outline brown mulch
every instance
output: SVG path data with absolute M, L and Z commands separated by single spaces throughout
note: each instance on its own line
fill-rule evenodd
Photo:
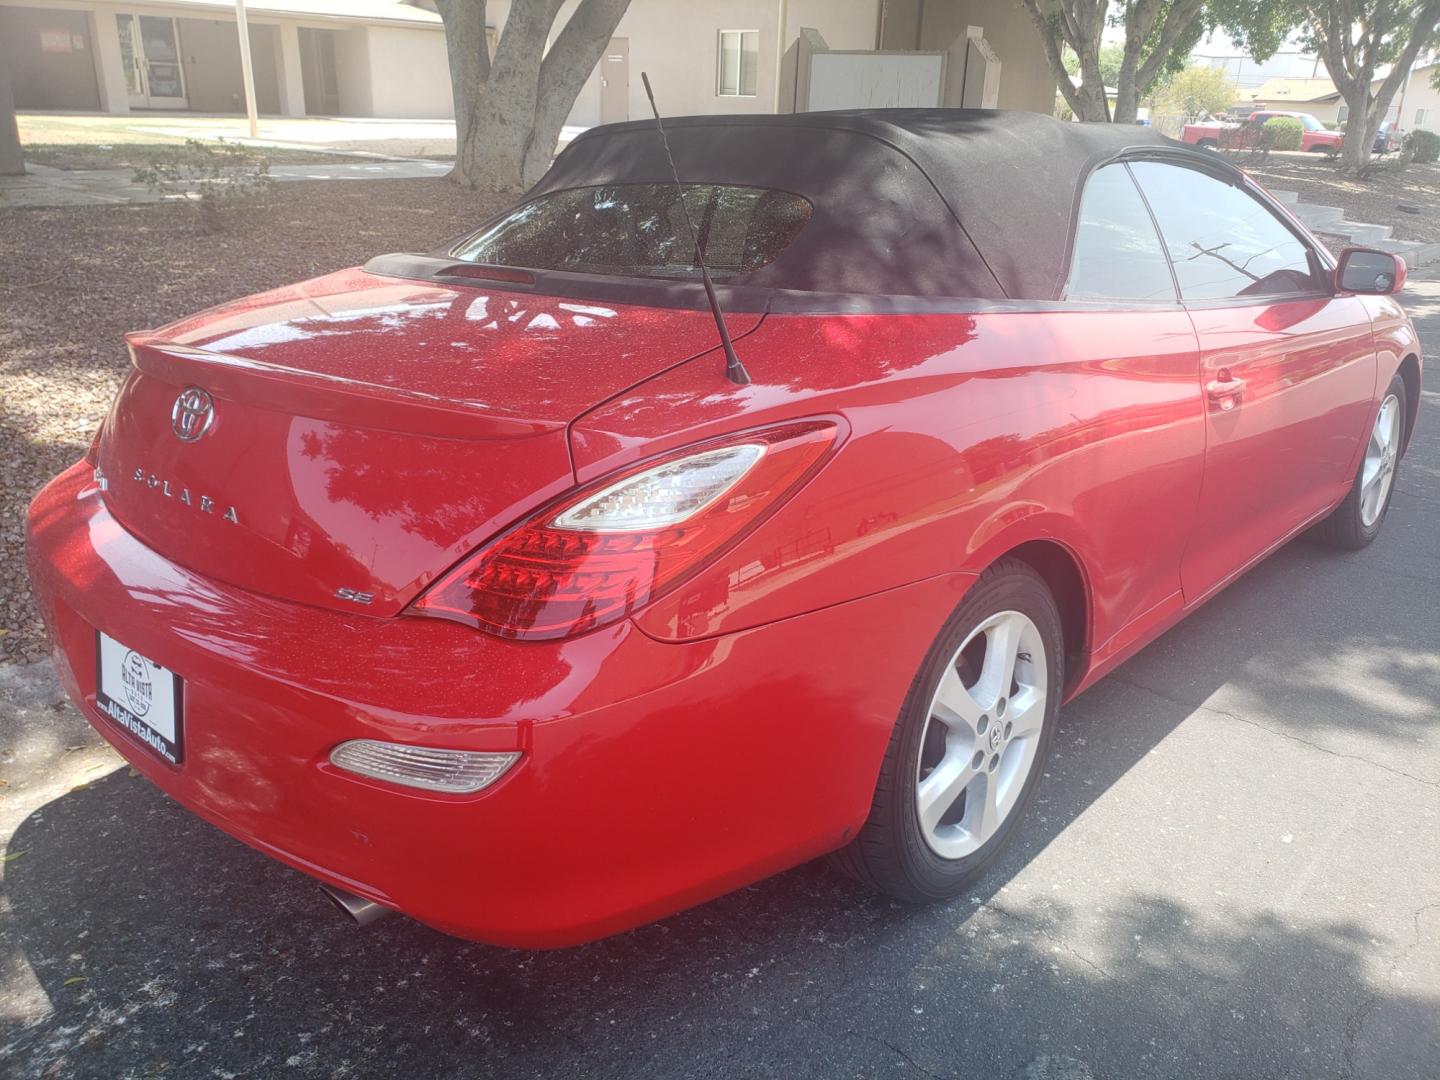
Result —
M 114 168 L 134 169 L 148 167 L 176 152 L 177 146 L 170 144 L 118 144 L 111 146 L 83 144 L 26 144 L 23 149 L 27 164 L 48 166 L 65 170 L 94 170 Z M 354 156 L 316 151 L 266 147 L 257 151 L 270 165 L 287 164 L 353 163 L 365 160 Z
M 1361 180 L 1342 176 L 1337 163 L 1319 154 L 1271 154 L 1265 162 L 1252 162 L 1242 154 L 1232 159 L 1267 188 L 1297 191 L 1302 202 L 1342 207 L 1349 222 L 1391 225 L 1393 239 L 1431 243 L 1440 242 L 1440 164 L 1412 165 L 1402 171 L 1395 168 L 1393 153 L 1380 160 L 1371 173 Z
M 35 490 L 82 455 L 128 367 L 121 337 L 126 331 L 156 326 L 223 301 L 357 264 L 385 251 L 429 249 L 481 222 L 507 200 L 506 196 L 464 191 L 440 179 L 289 183 L 275 186 L 265 203 L 227 209 L 224 232 L 203 236 L 189 204 L 0 209 L 0 649 L 6 659 L 32 660 L 44 654 L 43 634 L 29 595 L 23 556 L 24 509 Z

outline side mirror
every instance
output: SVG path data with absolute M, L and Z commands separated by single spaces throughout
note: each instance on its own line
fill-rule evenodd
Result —
M 1356 247 L 1347 247 L 1341 252 L 1335 274 L 1335 286 L 1337 291 L 1345 293 L 1375 295 L 1393 295 L 1403 290 L 1407 276 L 1407 268 L 1403 259 L 1396 255 L 1378 250 Z

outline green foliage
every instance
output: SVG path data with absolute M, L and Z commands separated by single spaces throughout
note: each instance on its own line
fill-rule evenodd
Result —
M 1152 95 L 1164 88 L 1176 74 L 1186 68 L 1190 53 L 1205 31 L 1204 22 L 1197 22 L 1172 51 L 1150 87 L 1140 87 L 1139 91 L 1143 96 L 1148 90 Z M 1099 57 L 1099 66 L 1104 85 L 1116 89 L 1120 82 L 1125 49 L 1122 43 L 1115 42 L 1101 46 Z M 1072 78 L 1081 74 L 1078 56 L 1067 47 L 1063 54 L 1064 69 Z M 1157 19 L 1156 27 L 1142 52 L 1142 59 L 1158 45 L 1160 23 Z
M 1416 129 L 1405 136 L 1403 147 L 1412 162 L 1422 164 L 1433 163 L 1440 159 L 1440 135 L 1423 129 Z
M 1290 35 L 1306 18 L 1302 0 L 1210 0 L 1206 10 L 1214 25 L 1224 29 L 1235 43 L 1244 47 L 1255 60 L 1262 62 L 1274 55 Z
M 1304 125 L 1299 119 L 1291 117 L 1272 117 L 1264 122 L 1260 141 L 1266 144 L 1267 149 L 1279 151 L 1296 151 L 1301 149 L 1303 143 Z
M 1339 26 L 1357 26 L 1348 39 L 1369 42 L 1373 48 L 1373 59 L 1376 67 L 1395 61 L 1415 31 L 1435 41 L 1438 28 L 1421 25 L 1420 17 L 1426 0 L 1209 0 L 1206 13 L 1216 26 L 1221 27 L 1236 44 L 1245 47 L 1255 59 L 1263 61 L 1273 55 L 1291 34 L 1297 32 L 1300 46 L 1307 52 L 1320 52 L 1320 40 L 1326 33 L 1324 22 L 1328 11 L 1337 13 Z
M 1124 54 L 1124 46 L 1118 42 L 1101 46 L 1099 57 L 1099 63 L 1102 79 L 1105 85 L 1112 88 L 1117 85 Z M 1065 70 L 1073 77 L 1080 74 L 1080 66 L 1078 56 L 1067 48 L 1063 56 Z
M 151 155 L 146 164 L 134 170 L 134 181 L 165 197 L 190 199 L 197 208 L 202 232 L 210 233 L 222 229 L 222 211 L 225 207 L 244 204 L 266 194 L 273 183 L 267 158 L 248 147 L 230 142 L 211 143 L 188 138 L 183 146 L 158 150 Z
M 1188 67 L 1175 75 L 1156 96 L 1154 108 L 1163 114 L 1193 117 L 1203 113 L 1222 114 L 1234 103 L 1236 96 L 1235 88 L 1229 76 L 1222 70 L 1204 66 Z

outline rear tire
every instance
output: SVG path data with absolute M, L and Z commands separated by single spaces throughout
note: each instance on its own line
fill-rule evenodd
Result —
M 1383 395 L 1375 417 L 1368 431 L 1366 446 L 1352 486 L 1345 499 L 1316 529 L 1316 536 L 1327 544 L 1345 550 L 1358 550 L 1367 546 L 1378 536 L 1391 502 L 1404 436 L 1407 412 L 1406 385 L 1397 373 Z
M 869 815 L 853 842 L 830 857 L 837 867 L 880 892 L 911 903 L 953 898 L 985 872 L 1009 839 L 1032 794 L 1049 753 L 1064 679 L 1062 626 L 1059 611 L 1045 583 L 1029 565 L 1017 559 L 1001 559 L 981 575 L 945 625 L 912 684 L 887 748 Z

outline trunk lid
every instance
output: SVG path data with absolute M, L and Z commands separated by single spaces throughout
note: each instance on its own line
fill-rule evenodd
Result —
M 98 452 L 107 506 L 125 528 L 159 553 L 195 571 L 265 594 L 336 609 L 384 615 L 396 614 L 428 583 L 491 535 L 574 483 L 566 430 L 570 421 L 605 398 L 716 345 L 716 330 L 708 312 L 582 301 L 526 293 L 398 280 L 351 270 L 224 305 L 129 340 L 135 368 L 113 405 Z M 754 326 L 754 315 L 731 321 L 734 336 Z

